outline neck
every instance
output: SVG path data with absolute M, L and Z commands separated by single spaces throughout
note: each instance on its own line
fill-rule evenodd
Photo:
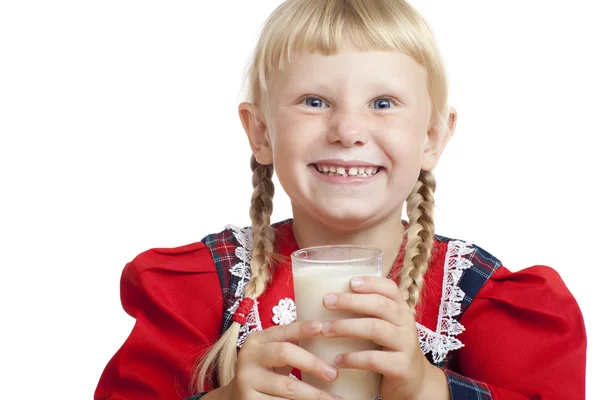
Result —
M 329 224 L 301 210 L 292 203 L 293 219 L 293 232 L 299 248 L 330 245 L 351 245 L 380 248 L 383 252 L 383 277 L 387 276 L 392 268 L 400 250 L 405 229 L 402 223 L 402 209 L 383 220 L 374 222 L 370 221 L 351 223 L 353 229 L 348 229 L 348 221 L 340 221 L 338 225 Z

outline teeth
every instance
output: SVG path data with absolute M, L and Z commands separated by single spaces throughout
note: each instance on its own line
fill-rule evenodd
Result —
M 375 174 L 379 171 L 379 167 L 351 167 L 347 169 L 343 168 L 344 167 L 326 166 L 316 165 L 317 170 L 325 175 L 332 176 L 340 176 L 345 177 L 352 176 L 367 177 L 371 176 Z

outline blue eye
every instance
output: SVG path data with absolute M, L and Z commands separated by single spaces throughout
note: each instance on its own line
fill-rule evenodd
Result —
M 308 97 L 303 100 L 303 104 L 313 108 L 320 108 L 319 106 L 320 104 L 324 104 L 323 100 L 320 99 L 316 97 Z
M 326 103 L 319 97 L 311 96 L 312 97 L 307 97 L 302 100 L 302 104 L 306 105 L 312 108 L 322 108 L 326 107 Z M 395 105 L 390 99 L 384 98 L 379 98 L 373 102 L 375 109 L 386 109 L 390 108 Z
M 375 100 L 374 104 L 376 105 L 378 104 L 382 106 L 383 107 L 379 107 L 375 106 L 376 109 L 384 109 L 392 107 L 390 106 L 392 105 L 390 100 L 383 98 L 384 99 L 379 99 Z

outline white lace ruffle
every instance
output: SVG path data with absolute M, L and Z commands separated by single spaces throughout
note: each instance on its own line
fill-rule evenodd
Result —
M 438 322 L 435 332 L 418 323 L 417 328 L 420 343 L 423 354 L 432 353 L 433 362 L 439 363 L 446 357 L 449 351 L 456 350 L 464 346 L 455 336 L 463 332 L 466 328 L 453 317 L 461 313 L 461 303 L 465 294 L 458 285 L 466 269 L 472 267 L 472 262 L 462 257 L 473 252 L 472 243 L 458 240 L 451 240 L 448 244 L 444 268 L 444 280 L 442 286 L 442 296 L 438 316 Z
M 240 246 L 236 247 L 235 252 L 238 262 L 234 266 L 230 268 L 230 273 L 240 279 L 236 288 L 235 296 L 236 301 L 233 306 L 228 309 L 228 312 L 233 315 L 244 295 L 244 290 L 251 277 L 250 261 L 251 257 L 252 241 L 253 239 L 251 227 L 243 229 L 233 225 L 226 225 L 226 229 L 231 229 L 236 239 Z M 237 345 L 241 348 L 248 335 L 253 332 L 262 330 L 262 326 L 258 310 L 258 301 L 255 301 L 253 306 L 248 315 L 246 323 L 241 327 Z

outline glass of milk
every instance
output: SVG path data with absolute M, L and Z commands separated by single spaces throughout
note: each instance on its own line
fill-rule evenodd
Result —
M 346 245 L 336 245 L 334 246 L 323 246 L 301 249 L 291 254 L 292 261 L 294 288 L 298 321 L 309 320 L 329 321 L 343 319 L 367 317 L 353 313 L 327 310 L 323 304 L 325 294 L 337 292 L 351 292 L 349 285 L 351 278 L 359 276 L 382 276 L 382 253 L 381 249 Z M 302 375 L 302 379 L 313 386 L 340 396 L 347 400 L 371 400 L 377 398 L 381 376 L 375 372 L 349 369 L 339 369 L 338 378 L 332 382 L 325 381 L 306 373 Z M 300 341 L 300 346 L 334 365 L 334 359 L 338 354 L 368 350 L 381 350 L 380 346 L 369 340 L 353 338 L 328 338 L 321 335 L 316 337 Z

